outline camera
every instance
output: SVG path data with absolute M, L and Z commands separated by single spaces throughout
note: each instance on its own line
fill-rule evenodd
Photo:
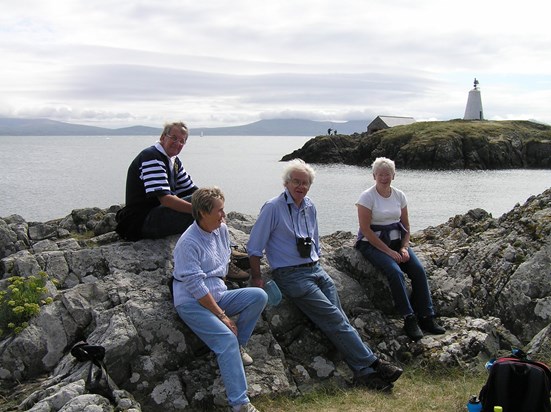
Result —
M 312 240 L 309 236 L 305 238 L 296 238 L 297 249 L 299 253 L 302 258 L 309 258 L 311 253 L 312 244 Z

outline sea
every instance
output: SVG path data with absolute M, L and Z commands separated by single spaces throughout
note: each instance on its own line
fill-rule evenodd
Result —
M 29 222 L 43 222 L 67 216 L 74 209 L 94 207 L 104 208 L 124 203 L 126 172 L 129 164 L 141 150 L 157 141 L 157 136 L 0 136 L 0 174 L 3 182 L 0 186 L 0 217 L 18 214 Z M 256 216 L 265 201 L 279 194 L 283 189 L 282 174 L 285 163 L 280 161 L 283 156 L 299 148 L 312 137 L 304 136 L 191 136 L 180 154 L 184 166 L 199 187 L 219 186 L 225 194 L 225 210 Z M 477 171 L 470 170 L 436 171 L 398 169 L 393 185 L 406 193 L 412 232 L 444 223 L 456 215 L 465 213 L 472 209 L 481 208 L 497 217 L 509 211 L 517 204 L 522 204 L 531 196 L 539 194 L 551 186 L 551 170 L 528 169 Z M 340 231 L 356 232 L 358 228 L 355 203 L 361 192 L 374 183 L 370 167 L 362 167 L 337 164 L 329 165 L 313 164 L 317 176 L 308 194 L 317 206 L 320 233 L 324 235 Z

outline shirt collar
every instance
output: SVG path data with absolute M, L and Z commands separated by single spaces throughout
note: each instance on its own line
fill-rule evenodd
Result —
M 287 188 L 285 188 L 284 191 L 281 196 L 282 196 L 284 201 L 289 205 L 293 205 L 295 204 L 293 198 Z M 311 207 L 313 204 L 309 197 L 305 196 L 301 205 L 299 209 Z
M 177 156 L 169 157 L 163 147 L 159 141 L 158 140 L 155 144 L 155 148 L 168 158 L 170 160 L 171 164 L 173 164 Z
M 193 223 L 196 227 L 201 236 L 204 237 L 218 236 L 220 231 L 220 228 L 218 228 L 214 230 L 211 232 L 206 231 L 201 228 L 197 221 L 194 221 Z

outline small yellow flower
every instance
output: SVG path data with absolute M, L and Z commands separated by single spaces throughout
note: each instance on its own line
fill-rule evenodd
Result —
M 12 309 L 12 311 L 16 314 L 20 314 L 24 312 L 25 312 L 25 307 L 21 306 L 17 306 Z

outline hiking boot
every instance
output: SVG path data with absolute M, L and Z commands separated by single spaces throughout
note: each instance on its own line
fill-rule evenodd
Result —
M 235 264 L 238 268 L 246 271 L 250 269 L 250 261 L 248 257 L 249 256 L 241 257 L 233 257 L 232 255 L 231 262 Z
M 389 391 L 393 388 L 393 384 L 381 378 L 380 374 L 375 372 L 376 373 L 372 373 L 365 375 L 359 376 L 354 378 L 353 383 L 355 386 L 359 386 L 366 387 L 370 389 L 381 391 Z
M 248 280 L 250 276 L 251 275 L 247 272 L 237 267 L 234 263 L 230 261 L 227 274 L 226 277 L 228 280 L 243 281 Z
M 379 376 L 380 378 L 389 383 L 395 382 L 399 378 L 403 372 L 403 369 L 386 361 L 382 359 L 378 359 L 372 367 Z
M 239 251 L 237 245 L 232 244 L 230 249 L 231 251 L 231 262 L 233 262 L 238 268 L 246 271 L 250 269 L 250 263 L 248 254 L 245 252 Z
M 259 412 L 251 403 L 248 403 L 244 404 L 231 408 L 232 412 Z
M 404 330 L 409 338 L 414 341 L 418 341 L 423 337 L 423 333 L 419 327 L 416 316 L 414 314 L 410 314 L 405 317 L 404 322 Z
M 246 366 L 252 365 L 253 361 L 252 357 L 247 353 L 245 351 L 243 347 L 241 345 L 240 348 L 240 352 L 243 365 Z
M 419 325 L 422 330 L 431 334 L 444 334 L 446 331 L 443 327 L 436 323 L 433 316 L 427 316 L 429 317 L 424 317 L 419 320 Z
M 232 248 L 231 251 L 231 258 L 236 259 L 247 258 L 248 260 L 248 254 L 237 250 L 237 249 Z

